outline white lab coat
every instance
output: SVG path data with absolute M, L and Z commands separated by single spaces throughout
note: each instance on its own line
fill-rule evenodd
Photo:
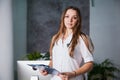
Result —
M 74 56 L 73 58 L 69 56 L 69 47 L 67 46 L 70 42 L 72 38 L 72 34 L 71 34 L 63 41 L 65 42 L 62 42 L 62 38 L 58 40 L 58 42 L 54 44 L 53 51 L 52 49 L 53 68 L 54 68 L 61 72 L 70 72 L 74 71 L 79 68 L 79 67 L 83 65 L 83 61 L 85 63 L 91 61 L 93 61 L 93 57 L 92 55 L 86 46 L 86 45 L 82 38 L 80 37 L 79 36 L 79 41 L 75 48 L 74 52 Z M 80 76 L 76 76 L 75 78 L 69 79 L 72 80 L 83 80 L 83 76 L 82 75 L 78 75 Z M 53 77 L 52 80 L 58 80 L 57 78 L 55 79 L 55 77 Z

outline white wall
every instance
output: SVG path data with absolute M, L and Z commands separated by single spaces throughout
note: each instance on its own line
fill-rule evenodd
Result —
M 27 1 L 25 0 L 13 0 L 13 20 L 14 34 L 14 52 L 15 58 L 14 56 L 15 60 L 20 59 L 26 54 L 26 38 L 27 38 L 26 34 L 27 30 L 26 31 L 27 25 Z
M 0 0 L 0 80 L 13 80 L 13 34 L 12 19 L 12 13 L 11 0 Z
M 112 59 L 115 64 L 120 65 L 120 61 L 119 63 L 120 57 L 120 34 L 119 36 L 120 32 L 120 8 L 119 10 L 120 6 L 120 0 L 93 0 L 94 2 L 94 6 L 91 5 L 90 8 L 90 35 L 93 41 L 95 46 L 95 50 L 94 55 L 96 61 L 102 61 L 106 59 L 107 58 Z

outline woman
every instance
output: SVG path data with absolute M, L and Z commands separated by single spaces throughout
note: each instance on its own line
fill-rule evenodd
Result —
M 62 80 L 82 80 L 84 79 L 83 75 L 87 72 L 92 69 L 93 65 L 93 58 L 92 53 L 93 49 L 92 42 L 91 44 L 90 40 L 87 35 L 83 34 L 81 31 L 81 17 L 80 10 L 78 8 L 71 6 L 67 8 L 66 8 L 61 17 L 60 29 L 59 29 L 58 33 L 53 36 L 50 47 L 50 54 L 51 58 L 50 62 L 50 66 L 56 69 L 62 73 L 59 75 L 58 75 L 61 79 Z M 46 71 L 42 71 L 40 72 L 44 75 L 47 75 L 47 73 Z M 54 80 L 58 80 L 56 79 L 51 79 Z

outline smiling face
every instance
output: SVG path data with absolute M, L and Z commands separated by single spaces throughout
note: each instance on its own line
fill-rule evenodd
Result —
M 70 9 L 69 8 L 65 14 L 64 19 L 65 28 L 66 27 L 68 29 L 73 29 L 77 23 L 78 21 L 78 16 L 76 10 Z

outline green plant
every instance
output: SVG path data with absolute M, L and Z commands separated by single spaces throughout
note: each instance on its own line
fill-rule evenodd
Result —
M 49 60 L 49 52 L 48 52 L 44 54 L 40 54 L 42 53 L 36 51 L 34 52 L 29 53 L 26 55 L 25 56 L 23 59 L 34 60 L 39 60 L 37 59 L 45 60 Z
M 45 60 L 50 60 L 50 54 L 51 53 L 47 52 L 41 57 Z
M 115 74 L 115 73 L 120 72 L 120 69 L 113 64 L 109 59 L 104 60 L 103 62 L 99 63 L 94 63 L 94 67 L 93 68 L 88 74 L 88 80 L 113 80 L 114 78 L 118 78 L 117 77 Z

